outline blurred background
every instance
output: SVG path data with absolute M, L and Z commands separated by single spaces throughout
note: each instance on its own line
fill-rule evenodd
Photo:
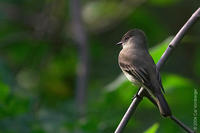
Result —
M 156 63 L 173 37 L 179 30 L 192 14 L 200 6 L 200 1 L 196 0 L 189 1 L 187 0 L 82 0 L 84 1 L 75 0 L 0 0 L 0 133 L 113 133 L 129 105 L 133 96 L 136 92 L 138 88 L 129 83 L 122 74 L 117 62 L 118 54 L 122 47 L 114 46 L 128 30 L 134 28 L 140 28 L 147 34 L 150 51 Z M 161 71 L 162 81 L 166 92 L 165 96 L 175 116 L 192 129 L 200 125 L 200 119 L 196 120 L 200 115 L 200 97 L 197 101 L 198 112 L 194 107 L 195 97 L 199 97 L 200 87 L 200 20 L 192 28 L 184 38 Z M 140 132 L 151 133 L 183 133 L 182 129 L 169 119 L 165 119 L 160 116 L 158 109 L 145 98 L 140 104 L 127 126 L 124 133 Z

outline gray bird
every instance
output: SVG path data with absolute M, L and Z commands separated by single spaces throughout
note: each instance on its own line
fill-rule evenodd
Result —
M 143 87 L 152 95 L 153 95 L 159 108 L 161 115 L 166 116 L 164 117 L 171 116 L 171 111 L 163 95 L 161 89 L 164 93 L 164 90 L 161 81 L 160 75 L 154 62 L 151 56 L 148 51 L 147 44 L 147 40 L 145 35 L 143 31 L 138 29 L 134 29 L 129 31 L 123 36 L 121 40 L 117 45 L 122 45 L 122 50 L 120 51 L 118 59 L 119 65 L 121 69 L 127 78 L 127 79 L 133 83 L 138 86 Z

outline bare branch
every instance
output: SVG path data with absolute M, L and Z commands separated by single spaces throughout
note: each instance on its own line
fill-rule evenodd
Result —
M 195 133 L 188 127 L 186 126 L 188 125 L 186 125 L 175 117 L 176 116 L 171 115 L 170 118 L 172 120 L 186 131 L 189 133 Z M 145 97 L 146 97 L 157 107 L 158 107 L 154 98 L 147 92 L 146 94 L 145 92 Z M 145 91 L 146 91 L 146 90 L 145 89 Z
M 164 64 L 167 60 L 168 58 L 171 54 L 174 49 L 179 43 L 187 32 L 198 19 L 200 16 L 200 8 L 198 8 L 193 14 L 190 18 L 181 29 L 170 43 L 168 47 L 157 64 L 157 67 L 160 71 L 160 69 Z M 131 116 L 134 112 L 136 110 L 137 106 L 141 101 L 145 94 L 144 92 L 144 88 L 140 88 L 136 96 L 133 100 L 127 111 L 122 119 L 120 123 L 115 131 L 115 133 L 122 133 L 123 130 L 127 124 Z M 175 121 L 176 121 L 176 123 L 180 125 L 183 129 L 189 133 L 190 133 L 194 132 L 190 129 L 182 126 L 184 124 L 180 124 L 180 121 L 178 120 L 173 116 L 171 116 L 171 119 Z
M 170 116 L 171 121 L 172 120 L 180 126 L 186 131 L 189 133 L 194 133 L 194 131 L 193 131 L 184 124 L 174 116 L 172 116 L 174 115 Z

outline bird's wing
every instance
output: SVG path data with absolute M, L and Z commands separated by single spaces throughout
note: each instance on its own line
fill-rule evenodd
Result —
M 134 79 L 135 79 L 144 85 L 148 88 L 151 88 L 151 83 L 150 78 L 148 72 L 145 68 L 137 68 L 132 65 L 124 64 L 120 64 L 120 66 L 123 70 L 124 71 L 126 72 L 130 75 L 134 77 Z

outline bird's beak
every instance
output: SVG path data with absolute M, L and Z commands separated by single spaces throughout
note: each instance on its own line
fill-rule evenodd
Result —
M 121 41 L 116 44 L 117 45 L 122 45 L 122 42 Z

